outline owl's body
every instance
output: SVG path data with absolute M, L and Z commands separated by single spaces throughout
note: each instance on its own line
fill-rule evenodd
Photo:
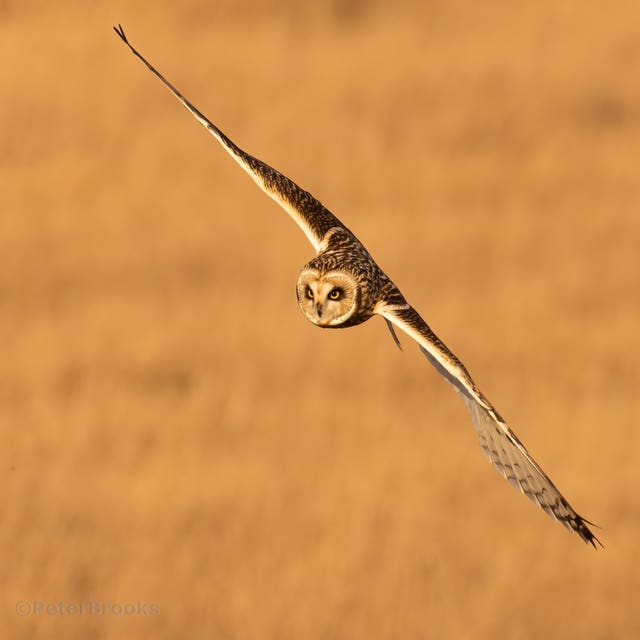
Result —
M 301 269 L 296 288 L 298 303 L 306 317 L 314 324 L 323 328 L 343 328 L 358 325 L 377 315 L 384 317 L 396 344 L 400 345 L 393 327 L 399 328 L 417 342 L 420 350 L 437 370 L 461 396 L 469 412 L 480 441 L 481 450 L 494 466 L 509 482 L 549 515 L 595 547 L 598 541 L 587 525 L 587 521 L 574 510 L 535 461 L 485 396 L 480 392 L 462 363 L 435 334 L 414 308 L 409 305 L 399 290 L 378 265 L 355 235 L 315 198 L 278 171 L 242 150 L 185 98 L 141 55 L 129 44 L 121 27 L 114 29 L 129 48 L 154 73 L 250 176 L 262 190 L 280 205 L 300 227 L 316 250 L 316 255 Z
M 399 301 L 401 296 L 393 284 L 372 258 L 365 248 L 350 231 L 343 228 L 333 227 L 327 231 L 323 239 L 323 249 L 308 263 L 301 270 L 296 288 L 299 306 L 310 321 L 319 326 L 326 328 L 343 328 L 358 325 L 376 315 L 376 306 L 380 301 L 395 294 Z

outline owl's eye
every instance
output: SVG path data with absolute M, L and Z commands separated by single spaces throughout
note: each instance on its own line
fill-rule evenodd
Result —
M 339 288 L 333 288 L 329 294 L 329 298 L 334 301 L 338 300 L 342 297 L 343 293 L 343 291 Z
M 305 293 L 307 298 L 312 299 L 314 298 L 314 295 L 312 290 L 311 287 L 307 286 L 306 291 Z

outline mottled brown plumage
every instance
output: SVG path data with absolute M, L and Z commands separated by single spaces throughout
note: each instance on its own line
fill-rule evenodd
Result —
M 136 56 L 151 70 L 252 178 L 263 191 L 282 206 L 303 231 L 316 250 L 316 256 L 301 269 L 296 290 L 299 305 L 309 320 L 320 327 L 341 328 L 357 325 L 378 314 L 385 319 L 395 341 L 400 346 L 393 326 L 400 328 L 417 342 L 420 349 L 437 370 L 463 398 L 477 432 L 483 453 L 508 481 L 553 518 L 594 546 L 599 542 L 587 525 L 587 521 L 576 513 L 475 384 L 464 365 L 435 334 L 417 312 L 407 302 L 399 290 L 375 262 L 362 244 L 334 215 L 309 193 L 300 188 L 291 180 L 268 165 L 243 151 L 184 97 L 140 54 L 129 44 L 121 26 L 114 30 Z

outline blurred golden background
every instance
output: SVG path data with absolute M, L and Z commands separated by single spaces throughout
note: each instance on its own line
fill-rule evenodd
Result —
M 345 0 L 326 2 L 41 3 L 8 1 L 0 3 L 2 162 L 0 317 L 3 356 L 0 360 L 0 476 L 5 496 L 0 529 L 3 638 L 391 639 L 408 638 L 606 639 L 639 637 L 639 275 L 640 11 L 636 2 L 475 2 L 468 0 L 388 3 Z M 237 143 L 293 178 L 345 221 L 449 346 L 464 360 L 479 385 L 579 512 L 598 523 L 605 550 L 595 552 L 516 493 L 484 460 L 464 405 L 407 339 L 397 351 L 381 319 L 344 331 L 321 331 L 304 320 L 294 300 L 297 271 L 314 253 L 299 229 L 262 193 L 127 49 L 110 28 L 121 21 L 131 42 Z M 48 612 L 15 609 L 50 604 L 154 605 L 157 611 Z

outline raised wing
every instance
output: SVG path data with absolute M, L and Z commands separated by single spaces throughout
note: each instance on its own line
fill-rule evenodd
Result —
M 337 227 L 345 229 L 344 225 L 328 210 L 308 192 L 302 189 L 291 180 L 265 163 L 245 152 L 234 143 L 193 105 L 169 82 L 129 43 L 121 25 L 113 28 L 126 45 L 171 92 L 185 107 L 216 139 L 231 156 L 252 178 L 261 189 L 281 206 L 299 226 L 317 251 L 323 248 L 322 241 L 329 229 Z
M 434 333 L 413 307 L 394 304 L 380 307 L 378 313 L 413 338 L 422 352 L 436 369 L 461 395 L 470 414 L 479 439 L 482 451 L 500 474 L 551 517 L 579 535 L 584 541 L 596 547 L 596 543 L 602 545 L 589 528 L 586 520 L 577 514 L 553 483 L 534 460 L 520 441 L 489 402 L 477 388 L 465 367 Z

